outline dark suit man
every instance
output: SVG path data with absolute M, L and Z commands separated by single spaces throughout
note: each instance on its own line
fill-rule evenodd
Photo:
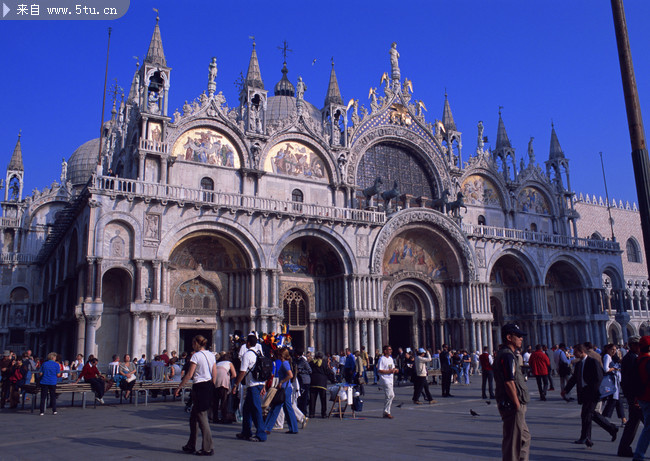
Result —
M 441 375 L 442 381 L 441 385 L 442 391 L 442 397 L 453 397 L 450 393 L 451 380 L 452 376 L 451 363 L 451 356 L 449 351 L 449 347 L 445 344 L 442 345 L 442 350 L 439 356 L 440 361 Z
M 636 375 L 636 363 L 640 350 L 640 336 L 628 336 L 629 350 L 621 362 L 621 387 L 628 404 L 629 412 L 629 417 L 619 443 L 618 452 L 618 456 L 623 457 L 633 457 L 633 451 L 631 446 L 634 439 L 640 422 L 643 422 L 643 414 L 636 400 L 635 389 L 634 390 Z
M 582 409 L 581 413 L 582 425 L 580 438 L 573 443 L 580 444 L 584 444 L 589 447 L 593 445 L 591 438 L 591 433 L 592 419 L 600 426 L 612 436 L 612 441 L 616 440 L 618 430 L 615 425 L 609 421 L 599 413 L 594 410 L 600 398 L 600 394 L 599 387 L 604 375 L 603 367 L 595 359 L 588 355 L 586 348 L 581 344 L 574 345 L 574 356 L 581 360 L 576 364 L 574 372 L 561 393 L 563 397 L 572 389 L 575 384 L 577 387 L 578 403 L 582 404 Z

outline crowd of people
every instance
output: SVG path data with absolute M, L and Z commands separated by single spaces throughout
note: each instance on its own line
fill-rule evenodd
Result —
M 395 385 L 413 383 L 413 404 L 435 404 L 429 385 L 437 382 L 430 369 L 439 370 L 442 397 L 449 398 L 452 383 L 468 385 L 472 376 L 481 376 L 481 398 L 496 401 L 503 421 L 503 459 L 527 459 L 531 437 L 526 424 L 526 404 L 531 400 L 525 380 L 534 376 L 540 401 L 546 401 L 548 393 L 555 390 L 555 377 L 562 398 L 571 402 L 573 387 L 582 406 L 580 436 L 575 443 L 593 446 L 590 429 L 593 420 L 616 441 L 620 425 L 609 420 L 615 412 L 624 430 L 618 448 L 618 455 L 642 460 L 650 440 L 650 434 L 645 425 L 635 450 L 631 447 L 640 422 L 650 419 L 650 337 L 630 337 L 625 345 L 607 344 L 601 349 L 587 342 L 569 347 L 564 344 L 521 347 L 525 333 L 515 323 L 503 326 L 500 349 L 470 352 L 443 344 L 439 350 L 399 348 L 395 352 L 388 344 L 370 356 L 363 347 L 355 352 L 348 348 L 337 354 L 295 350 L 285 347 L 268 347 L 252 332 L 243 343 L 234 343 L 230 351 L 210 352 L 205 337 L 197 336 L 192 341 L 193 350 L 180 354 L 164 351 L 149 361 L 145 357 L 117 356 L 100 373 L 97 357 L 78 355 L 71 362 L 52 351 L 43 359 L 33 356 L 29 350 L 18 356 L 12 351 L 4 351 L 0 366 L 2 382 L 0 407 L 17 408 L 22 386 L 36 383 L 41 389 L 40 415 L 44 415 L 47 401 L 53 414 L 57 415 L 56 386 L 62 382 L 89 383 L 99 404 L 104 404 L 104 393 L 112 387 L 126 399 L 130 399 L 136 380 L 153 379 L 179 382 L 175 394 L 179 395 L 186 383 L 192 379 L 192 392 L 185 409 L 190 413 L 190 436 L 182 451 L 199 455 L 214 454 L 209 423 L 231 424 L 241 420 L 242 428 L 237 439 L 264 442 L 274 429 L 282 429 L 286 421 L 289 434 L 297 434 L 317 412 L 316 408 L 320 399 L 320 417 L 327 418 L 327 405 L 333 389 L 352 388 L 356 399 L 364 395 L 370 370 L 375 384 L 384 392 L 383 418 L 394 419 L 391 410 Z M 196 451 L 198 430 L 202 433 L 202 447 Z

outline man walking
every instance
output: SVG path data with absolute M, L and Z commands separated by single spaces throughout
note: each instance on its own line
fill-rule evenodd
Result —
M 521 347 L 525 333 L 515 324 L 505 324 L 501 331 L 503 345 L 497 354 L 494 366 L 494 373 L 496 384 L 496 396 L 498 407 L 503 423 L 502 461 L 528 461 L 529 453 L 531 436 L 525 420 L 526 406 L 529 400 L 529 395 L 521 369 L 519 358 L 516 353 Z
M 536 379 L 539 393 L 541 401 L 546 401 L 546 395 L 548 387 L 548 372 L 550 365 L 549 359 L 543 350 L 541 345 L 538 344 L 529 359 L 529 365 L 532 373 Z
M 487 382 L 489 389 L 489 393 L 490 399 L 495 399 L 493 384 L 493 380 L 494 376 L 493 371 L 493 358 L 491 354 L 489 354 L 489 348 L 484 346 L 483 352 L 479 357 L 479 361 L 481 368 L 482 372 L 482 398 L 487 400 L 486 387 Z
M 596 406 L 600 399 L 600 392 L 599 387 L 604 375 L 604 371 L 602 366 L 596 359 L 589 356 L 586 347 L 582 344 L 578 344 L 574 346 L 574 356 L 580 361 L 576 364 L 574 372 L 568 382 L 566 387 L 560 392 L 563 398 L 575 384 L 577 387 L 578 403 L 582 404 L 582 409 L 581 414 L 582 424 L 580 438 L 573 443 L 584 444 L 588 447 L 594 446 L 591 440 L 591 433 L 592 419 L 600 426 L 612 436 L 612 441 L 616 440 L 618 430 L 614 424 L 613 424 L 595 410 Z
M 246 343 L 247 349 L 242 356 L 240 370 L 238 374 L 236 382 L 233 388 L 233 394 L 236 394 L 240 384 L 246 377 L 245 397 L 242 414 L 242 432 L 235 435 L 239 439 L 260 442 L 266 441 L 267 437 L 266 433 L 261 405 L 261 398 L 265 393 L 265 381 L 255 381 L 251 372 L 255 366 L 258 356 L 256 350 L 257 338 L 254 334 L 250 334 L 247 338 Z M 252 433 L 252 424 L 255 424 L 256 430 L 255 436 Z
M 380 359 L 377 367 L 380 375 L 380 385 L 384 388 L 385 397 L 383 418 L 393 419 L 391 412 L 391 405 L 395 395 L 393 390 L 394 374 L 396 374 L 400 371 L 396 368 L 392 356 L 391 358 L 392 349 L 388 344 L 383 347 L 383 354 Z
M 432 359 L 428 351 L 423 348 L 419 348 L 418 353 L 415 359 L 415 364 L 414 377 L 413 379 L 414 383 L 413 404 L 421 404 L 420 399 L 420 394 L 424 391 L 425 398 L 429 404 L 433 404 L 437 402 L 432 397 L 430 393 L 427 378 L 428 377 L 427 364 L 432 361 Z
M 453 397 L 450 393 L 451 380 L 452 376 L 451 357 L 448 345 L 444 344 L 442 346 L 442 350 L 439 357 L 440 361 L 442 397 Z
M 621 387 L 623 394 L 627 401 L 629 412 L 629 417 L 620 440 L 618 451 L 618 456 L 623 457 L 633 457 L 633 452 L 631 445 L 635 437 L 639 422 L 643 422 L 643 416 L 640 407 L 636 400 L 635 390 L 637 377 L 635 368 L 638 355 L 640 351 L 640 336 L 630 336 L 628 339 L 629 350 L 622 360 L 621 365 Z

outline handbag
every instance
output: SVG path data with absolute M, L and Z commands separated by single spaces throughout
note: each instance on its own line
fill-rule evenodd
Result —
M 135 374 L 133 374 L 129 377 L 128 377 L 125 379 L 127 383 L 129 383 L 133 382 L 136 378 Z
M 616 379 L 613 373 L 606 373 L 603 379 L 600 384 L 599 389 L 601 399 L 608 397 L 612 395 L 616 392 L 617 387 L 616 386 Z
M 275 388 L 277 389 L 276 393 L 271 402 L 271 406 L 273 406 L 280 405 L 285 403 L 285 393 L 284 389 L 279 389 Z

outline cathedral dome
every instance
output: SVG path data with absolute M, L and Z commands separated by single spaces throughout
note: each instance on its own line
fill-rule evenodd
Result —
M 268 122 L 272 123 L 280 120 L 289 118 L 296 113 L 296 98 L 291 96 L 273 96 L 268 98 L 266 116 Z M 308 101 L 303 101 L 304 106 L 303 113 L 305 117 L 310 116 L 319 126 L 321 122 L 321 111 Z
M 99 137 L 86 142 L 76 149 L 70 157 L 68 161 L 67 174 L 66 179 L 71 182 L 73 186 L 81 186 L 85 185 L 90 177 L 96 170 L 99 147 Z

